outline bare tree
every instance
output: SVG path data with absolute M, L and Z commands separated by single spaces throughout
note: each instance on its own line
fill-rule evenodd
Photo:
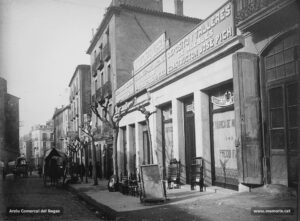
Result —
M 151 155 L 151 160 L 153 163 L 153 155 L 152 157 L 153 152 L 152 141 L 150 127 L 149 122 L 149 118 L 152 114 L 156 112 L 156 111 L 151 112 L 146 110 L 147 109 L 143 106 L 139 106 L 138 109 L 145 117 L 147 129 L 147 131 L 149 139 L 149 147 Z M 156 157 L 158 157 L 157 154 L 158 155 L 157 151 L 155 151 L 156 155 Z
M 119 123 L 121 120 L 129 111 L 133 106 L 135 102 L 135 99 L 128 103 L 127 104 L 124 110 L 122 110 L 123 106 L 119 107 L 115 104 L 112 111 L 109 110 L 109 103 L 110 99 L 108 97 L 97 102 L 96 101 L 94 105 L 91 105 L 91 109 L 96 116 L 98 118 L 103 122 L 105 126 L 109 127 L 113 132 L 113 166 L 114 176 L 115 174 L 118 178 L 118 172 L 117 151 L 117 145 L 119 130 Z M 104 116 L 100 115 L 98 110 L 99 104 L 100 106 L 104 112 Z
M 92 150 L 92 159 L 93 165 L 92 176 L 94 181 L 94 185 L 98 185 L 97 175 L 96 164 L 96 149 L 95 144 L 94 131 L 92 129 L 91 125 L 88 123 L 85 124 L 87 125 L 80 127 L 82 132 L 86 134 L 91 140 Z M 86 167 L 88 166 L 87 164 Z

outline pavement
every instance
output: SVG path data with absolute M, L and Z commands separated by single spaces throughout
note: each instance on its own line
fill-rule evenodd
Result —
M 189 185 L 184 185 L 179 189 L 167 189 L 167 200 L 163 203 L 141 203 L 139 197 L 124 195 L 119 192 L 109 192 L 107 189 L 107 180 L 99 180 L 97 186 L 93 186 L 93 182 L 90 178 L 87 183 L 83 182 L 74 184 L 69 184 L 68 189 L 89 204 L 98 209 L 98 210 L 106 220 L 140 220 L 144 221 L 151 220 L 202 220 L 206 221 L 229 220 L 246 220 L 253 221 L 276 220 L 297 221 L 297 193 L 295 189 L 291 189 L 280 185 L 268 185 L 251 190 L 251 192 L 239 192 L 214 186 L 207 187 L 205 192 L 200 192 L 196 190 L 191 191 Z M 282 214 L 283 209 L 287 209 L 286 214 Z M 252 209 L 259 209 L 256 214 Z M 267 210 L 272 208 L 273 211 Z

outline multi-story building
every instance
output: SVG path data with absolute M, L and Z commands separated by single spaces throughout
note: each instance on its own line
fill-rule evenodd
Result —
M 52 117 L 54 128 L 54 144 L 57 149 L 63 152 L 67 153 L 68 149 L 68 140 L 67 133 L 69 130 L 69 119 L 70 105 L 66 105 L 68 106 L 63 106 L 60 108 L 56 108 L 54 112 L 53 119 Z
M 79 141 L 84 135 L 80 128 L 84 125 L 84 117 L 87 113 L 89 116 L 91 112 L 90 108 L 91 100 L 91 82 L 90 65 L 78 65 L 76 68 L 74 73 L 69 83 L 70 93 L 69 128 L 70 129 L 69 134 L 69 142 L 76 142 L 79 138 Z M 79 157 L 85 161 L 80 155 L 76 155 Z
M 31 163 L 37 167 L 38 165 L 42 165 L 44 156 L 46 151 L 50 149 L 54 146 L 53 125 L 53 123 L 49 124 L 43 125 L 37 125 L 33 127 L 32 126 L 31 133 L 32 156 Z
M 113 0 L 111 4 L 108 8 L 105 15 L 92 40 L 87 52 L 91 57 L 91 83 L 92 103 L 107 98 L 113 98 L 109 100 L 109 111 L 116 105 L 115 99 L 115 91 L 127 81 L 132 78 L 133 70 L 133 62 L 147 47 L 161 36 L 165 36 L 156 43 L 158 48 L 161 44 L 165 45 L 165 41 L 171 42 L 175 42 L 185 33 L 195 27 L 201 20 L 199 19 L 187 17 L 182 15 L 183 8 L 182 1 L 176 0 L 176 14 L 163 12 L 162 0 L 129 0 L 125 1 L 117 0 Z M 96 144 L 97 150 L 97 161 L 101 161 L 102 169 L 103 173 L 107 178 L 112 172 L 112 161 L 111 157 L 112 151 L 112 134 L 110 130 L 93 114 L 92 117 L 92 123 L 93 127 L 97 128 Z M 158 53 L 155 48 L 136 63 L 138 68 L 144 68 L 140 64 L 154 53 Z M 103 110 L 99 107 L 100 114 L 104 116 Z
M 170 160 L 175 159 L 182 164 L 181 182 L 190 183 L 191 164 L 196 157 L 201 157 L 204 162 L 204 176 L 206 185 L 215 185 L 238 190 L 247 190 L 251 187 L 266 184 L 281 184 L 295 187 L 297 183 L 297 162 L 299 158 L 299 67 L 299 15 L 296 1 L 289 0 L 281 1 L 254 1 L 236 0 L 225 3 L 193 30 L 166 50 L 166 59 L 164 60 L 157 54 L 152 63 L 139 72 L 123 86 L 116 91 L 116 100 L 124 106 L 135 97 L 137 104 L 120 122 L 120 135 L 117 149 L 121 153 L 121 171 L 134 169 L 131 162 L 135 160 L 137 167 L 142 164 L 157 163 L 163 167 L 164 177 Z M 152 113 L 149 120 L 152 139 L 149 140 L 144 115 L 135 109 L 141 104 Z M 153 149 L 149 151 L 149 142 L 152 142 Z M 140 89 L 146 88 L 141 93 Z M 145 80 L 136 81 L 141 78 Z
M 5 163 L 9 161 L 14 160 L 20 154 L 19 149 L 19 98 L 7 93 L 7 82 L 4 78 L 0 78 L 0 161 Z
M 20 154 L 24 156 L 28 162 L 30 162 L 33 156 L 31 133 L 25 135 L 20 138 Z

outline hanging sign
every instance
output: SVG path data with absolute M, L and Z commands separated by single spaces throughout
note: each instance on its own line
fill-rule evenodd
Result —
M 234 104 L 234 99 L 233 95 L 230 91 L 226 91 L 224 95 L 225 96 L 219 97 L 212 96 L 211 98 L 211 102 L 215 105 L 219 107 L 224 107 L 229 106 L 233 104 Z

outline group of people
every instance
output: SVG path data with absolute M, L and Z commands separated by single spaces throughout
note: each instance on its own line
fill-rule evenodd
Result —
M 86 166 L 82 163 L 73 163 L 75 162 L 71 163 L 70 170 L 69 172 L 71 176 L 76 176 L 81 178 L 82 181 L 83 179 L 83 177 L 86 176 L 86 172 L 88 177 L 92 178 L 93 174 L 93 167 L 92 162 L 89 162 L 87 169 Z M 97 162 L 96 167 L 96 171 L 97 177 L 101 178 L 101 171 L 100 162 Z

